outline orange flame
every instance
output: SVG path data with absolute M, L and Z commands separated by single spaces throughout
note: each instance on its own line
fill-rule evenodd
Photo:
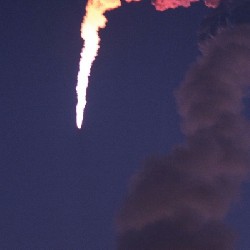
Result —
M 82 125 L 85 107 L 87 102 L 86 99 L 86 92 L 88 85 L 88 80 L 93 62 L 96 58 L 99 47 L 100 39 L 98 32 L 100 28 L 105 28 L 107 21 L 106 17 L 104 15 L 106 11 L 112 10 L 121 6 L 121 0 L 89 0 L 86 7 L 86 14 L 83 20 L 81 27 L 81 36 L 84 41 L 84 46 L 81 53 L 80 65 L 79 66 L 78 80 L 76 88 L 77 94 L 78 102 L 76 106 L 76 123 L 78 128 L 80 129 Z M 185 7 L 189 7 L 193 2 L 197 2 L 200 0 L 151 0 L 156 9 L 162 11 L 171 8 L 176 8 L 181 6 Z M 209 7 L 217 7 L 221 0 L 205 0 L 205 4 Z M 139 2 L 142 0 L 124 0 L 129 3 L 132 2 Z
M 114 9 L 120 6 L 121 4 L 120 0 L 89 0 L 86 7 L 86 14 L 83 20 L 81 27 L 81 36 L 84 41 L 84 46 L 82 50 L 79 68 L 77 87 L 76 87 L 78 102 L 76 108 L 76 123 L 78 128 L 80 129 L 82 125 L 85 106 L 86 106 L 86 92 L 88 85 L 88 78 L 90 74 L 91 67 L 99 49 L 99 45 L 100 39 L 98 35 L 99 28 L 105 28 L 107 21 L 106 17 L 104 15 L 106 11 Z

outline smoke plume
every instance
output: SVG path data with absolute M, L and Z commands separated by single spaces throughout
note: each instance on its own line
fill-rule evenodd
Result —
M 174 8 L 173 9 L 181 6 L 184 7 L 190 7 L 191 4 L 195 2 L 199 2 L 199 0 L 152 0 L 153 5 L 155 5 L 156 10 L 163 11 L 170 8 Z M 216 8 L 219 4 L 221 0 L 205 0 L 205 4 L 209 7 Z M 129 2 L 131 1 L 133 0 L 129 0 Z
M 188 72 L 181 86 L 176 93 L 178 107 L 182 120 L 182 130 L 186 137 L 186 143 L 175 147 L 171 154 L 161 159 L 151 159 L 132 179 L 127 196 L 117 219 L 118 229 L 118 250 L 229 250 L 234 248 L 234 238 L 232 233 L 223 221 L 232 203 L 239 192 L 240 185 L 247 175 L 250 165 L 250 140 L 249 122 L 244 118 L 243 112 L 244 108 L 243 101 L 246 91 L 250 84 L 250 25 L 242 24 L 220 30 L 214 38 L 204 41 L 201 47 L 202 55 Z M 214 3 L 219 1 L 205 1 L 208 3 Z M 174 1 L 179 3 L 188 1 Z
M 155 6 L 156 10 L 163 11 L 169 9 L 174 9 L 178 7 L 190 7 L 192 3 L 201 1 L 199 0 L 151 0 L 152 4 Z M 221 1 L 222 0 L 205 0 L 204 3 L 205 3 L 207 7 L 215 8 L 218 6 Z M 126 2 L 139 2 L 142 0 L 126 0 Z

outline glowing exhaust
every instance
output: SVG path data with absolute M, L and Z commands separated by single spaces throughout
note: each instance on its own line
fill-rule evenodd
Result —
M 84 115 L 84 111 L 86 104 L 86 92 L 88 85 L 88 80 L 93 62 L 97 54 L 99 47 L 100 38 L 98 32 L 100 28 L 105 28 L 107 20 L 104 14 L 106 11 L 111 10 L 120 6 L 121 4 L 120 0 L 89 0 L 86 7 L 86 14 L 83 20 L 81 27 L 81 36 L 84 41 L 84 46 L 82 50 L 79 68 L 78 79 L 76 88 L 78 101 L 76 108 L 76 126 L 80 129 L 82 125 Z

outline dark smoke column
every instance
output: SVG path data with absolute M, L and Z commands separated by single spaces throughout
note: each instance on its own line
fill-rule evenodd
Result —
M 245 179 L 250 167 L 249 151 L 250 147 L 250 137 L 249 124 L 242 114 L 243 108 L 242 100 L 250 83 L 250 25 L 245 22 L 236 22 L 229 17 L 231 13 L 236 18 L 242 6 L 250 6 L 250 1 L 225 1 L 220 4 L 219 10 L 226 13 L 228 19 L 231 23 L 221 26 L 212 34 L 201 40 L 202 57 L 198 59 L 196 63 L 187 74 L 184 81 L 176 95 L 179 111 L 183 122 L 182 126 L 183 132 L 186 136 L 186 143 L 175 148 L 171 154 L 162 159 L 151 160 L 134 178 L 117 220 L 118 226 L 118 250 L 227 250 L 234 249 L 234 237 L 223 221 L 234 198 L 238 194 L 241 182 Z

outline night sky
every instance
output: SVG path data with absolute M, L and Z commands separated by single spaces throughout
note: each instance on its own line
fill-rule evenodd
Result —
M 173 146 L 183 141 L 174 93 L 183 79 L 186 72 L 199 54 L 197 32 L 200 23 L 205 16 L 214 10 L 207 9 L 202 3 L 197 3 L 188 9 L 181 8 L 162 12 L 157 12 L 149 2 L 127 4 L 107 14 L 109 22 L 105 30 L 100 31 L 101 47 L 97 58 L 93 66 L 87 96 L 88 100 L 83 128 L 79 130 L 75 126 L 76 85 L 82 41 L 80 37 L 80 26 L 85 10 L 86 0 L 37 1 L 2 1 L 0 8 L 1 27 L 0 108 L 0 157 L 1 161 L 0 250 L 53 249 L 115 250 L 115 216 L 126 193 L 129 179 L 147 158 L 168 153 Z M 238 239 L 237 250 L 250 250 L 250 184 L 244 184 L 241 194 L 226 221 L 235 229 Z

